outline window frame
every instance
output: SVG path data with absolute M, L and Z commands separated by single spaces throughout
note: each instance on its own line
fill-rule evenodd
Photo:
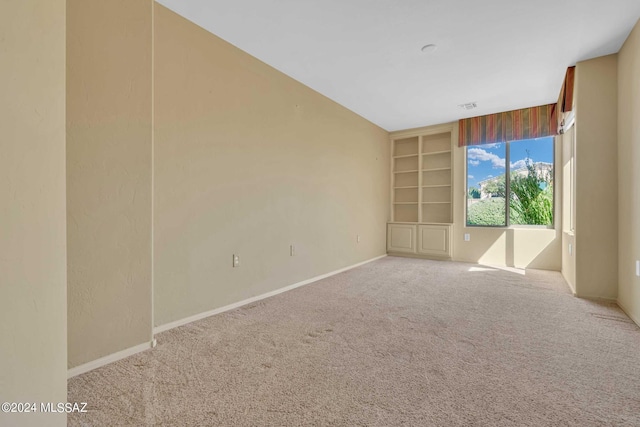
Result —
M 518 142 L 518 140 L 502 142 L 505 146 L 505 225 L 494 225 L 468 224 L 468 196 L 469 192 L 468 165 L 468 148 L 479 147 L 483 145 L 471 145 L 465 146 L 464 155 L 465 198 L 464 209 L 465 209 L 464 218 L 465 222 L 464 227 L 469 228 L 511 229 L 555 229 L 557 217 L 556 204 L 557 199 L 556 162 L 556 148 L 557 140 L 556 136 L 551 136 L 552 140 L 553 166 L 552 180 L 554 188 L 553 190 L 552 205 L 553 218 L 552 223 L 547 225 L 533 224 L 510 224 L 510 203 L 508 202 L 510 198 L 511 186 L 510 146 L 512 142 Z

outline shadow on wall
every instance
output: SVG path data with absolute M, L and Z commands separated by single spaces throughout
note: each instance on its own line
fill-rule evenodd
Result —
M 464 229 L 464 233 L 471 234 L 471 240 L 467 242 L 463 241 L 459 243 L 456 249 L 456 260 L 491 265 L 501 265 L 519 268 L 532 268 L 557 271 L 561 271 L 561 237 L 560 232 L 554 229 L 541 229 L 537 228 L 527 229 L 517 228 L 511 229 L 481 228 L 469 227 Z
M 557 271 L 561 271 L 561 234 L 558 230 L 552 229 L 509 229 L 507 233 L 506 255 L 507 265 L 525 268 L 544 269 Z

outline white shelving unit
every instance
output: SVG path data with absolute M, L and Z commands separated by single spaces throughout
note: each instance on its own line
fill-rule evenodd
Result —
M 391 219 L 388 232 L 388 251 L 438 257 L 451 257 L 450 236 L 453 219 L 452 176 L 454 126 L 451 124 L 425 128 L 412 131 L 393 133 L 391 139 Z
M 417 222 L 420 203 L 419 196 L 420 190 L 419 186 L 420 158 L 420 139 L 417 135 L 412 137 L 395 140 L 392 144 L 392 166 L 393 196 L 392 215 L 402 222 Z

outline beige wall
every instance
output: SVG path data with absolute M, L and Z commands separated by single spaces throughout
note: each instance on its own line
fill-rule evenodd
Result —
M 0 295 L 0 402 L 66 402 L 66 294 L 65 209 L 65 4 L 63 0 L 0 1 L 0 136 Z M 65 414 L 6 414 L 0 411 L 0 426 L 66 426 Z
M 454 157 L 454 204 L 453 259 L 459 261 L 524 268 L 533 268 L 560 271 L 562 262 L 561 253 L 561 246 L 562 242 L 560 217 L 561 209 L 562 174 L 556 170 L 555 181 L 555 229 L 533 228 L 466 227 L 465 209 L 466 195 L 466 153 L 465 148 L 459 148 L 455 140 Z M 555 149 L 556 165 L 558 165 L 561 154 L 561 143 L 556 143 Z M 470 234 L 470 241 L 464 241 L 464 233 Z
M 576 290 L 575 283 L 575 254 L 574 223 L 575 217 L 572 196 L 574 185 L 573 177 L 574 159 L 575 126 L 571 126 L 563 135 L 558 136 L 558 143 L 561 144 L 562 150 L 561 164 L 563 180 L 562 215 L 562 273 L 574 294 Z
M 67 5 L 67 181 L 68 213 L 68 334 L 69 368 L 145 342 L 151 339 L 151 107 L 151 0 L 68 0 Z
M 232 46 L 161 6 L 155 5 L 155 176 L 154 203 L 155 279 L 155 324 L 160 325 L 232 303 L 381 255 L 385 253 L 385 224 L 388 215 L 389 159 L 387 132 Z M 233 253 L 241 256 L 241 268 L 232 268 Z M 289 256 L 290 244 L 296 245 L 296 256 Z
M 619 218 L 618 287 L 618 302 L 636 322 L 640 325 L 640 278 L 635 275 L 635 261 L 640 259 L 640 120 L 640 46 L 640 23 L 638 23 L 619 53 L 618 78 L 618 175 Z
M 577 296 L 615 299 L 617 295 L 618 259 L 618 216 L 617 133 L 617 55 L 611 55 L 578 63 L 576 67 L 576 150 L 575 154 L 576 200 L 575 242 L 576 270 L 575 284 Z

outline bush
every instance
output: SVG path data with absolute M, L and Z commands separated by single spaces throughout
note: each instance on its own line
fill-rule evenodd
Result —
M 531 225 L 553 225 L 553 189 L 552 172 L 538 173 L 531 159 L 527 157 L 526 161 L 527 175 L 516 173 L 511 174 L 509 199 L 510 217 L 510 224 Z M 468 200 L 467 219 L 467 224 L 474 225 L 501 226 L 505 225 L 505 211 L 504 182 L 499 179 L 491 183 L 492 187 L 486 186 L 485 191 L 494 195 L 493 197 L 475 202 L 471 199 Z M 472 196 L 471 189 L 468 196 Z M 494 197 L 497 193 L 500 197 Z
M 469 205 L 467 212 L 468 217 L 466 222 L 470 225 L 490 225 L 494 226 L 505 225 L 505 199 L 499 197 L 497 198 L 485 199 Z
M 533 164 L 528 157 L 525 162 L 528 170 L 527 176 L 513 176 L 511 181 L 510 208 L 510 223 L 515 224 L 540 225 L 551 225 L 553 222 L 553 187 L 550 177 L 542 177 L 537 174 Z

